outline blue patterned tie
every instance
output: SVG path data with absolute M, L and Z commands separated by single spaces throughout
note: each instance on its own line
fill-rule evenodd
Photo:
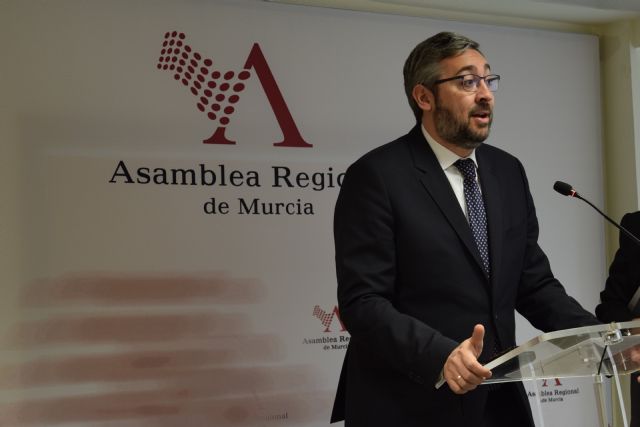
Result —
M 490 269 L 488 245 L 487 222 L 485 208 L 483 200 L 476 178 L 476 168 L 472 159 L 460 159 L 454 163 L 463 176 L 464 195 L 467 208 L 469 224 L 481 257 L 485 271 L 490 276 Z

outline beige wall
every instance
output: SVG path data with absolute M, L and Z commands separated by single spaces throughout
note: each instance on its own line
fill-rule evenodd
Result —
M 22 210 L 20 193 L 21 189 L 21 156 L 14 124 L 15 120 L 9 116 L 7 109 L 0 104 L 0 192 L 2 196 L 0 204 L 0 253 L 0 263 L 2 295 L 0 299 L 0 334 L 4 333 L 11 319 L 15 318 L 17 308 L 15 297 L 20 284 L 23 279 L 24 264 L 28 260 L 24 257 Z
M 640 20 L 608 24 L 600 28 L 601 51 L 601 67 L 603 114 L 603 154 L 606 206 L 606 211 L 615 220 L 620 220 L 624 213 L 638 209 L 638 138 L 635 119 L 638 115 L 637 107 L 639 94 L 638 90 L 640 78 L 637 67 L 637 47 L 639 46 Z M 610 259 L 618 245 L 618 231 L 612 227 L 607 227 L 608 252 Z

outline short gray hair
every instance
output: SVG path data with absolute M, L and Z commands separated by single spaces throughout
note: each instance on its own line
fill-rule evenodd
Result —
M 422 84 L 430 90 L 434 91 L 434 82 L 440 78 L 440 61 L 452 57 L 462 54 L 466 50 L 471 49 L 475 50 L 482 54 L 478 43 L 460 34 L 449 32 L 440 32 L 417 45 L 412 51 L 405 62 L 403 69 L 405 92 L 410 106 L 413 111 L 418 123 L 421 123 L 422 111 L 417 104 L 412 95 L 413 89 L 417 84 Z

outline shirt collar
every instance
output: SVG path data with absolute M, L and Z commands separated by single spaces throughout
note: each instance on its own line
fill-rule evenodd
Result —
M 443 170 L 445 170 L 452 166 L 456 161 L 462 158 L 450 150 L 438 143 L 427 131 L 423 125 L 421 125 L 422 132 L 429 145 L 433 151 L 439 163 Z M 474 149 L 471 153 L 467 158 L 472 159 L 477 169 L 477 162 Z

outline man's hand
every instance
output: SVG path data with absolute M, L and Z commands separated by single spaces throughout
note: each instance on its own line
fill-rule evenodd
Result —
M 483 325 L 479 324 L 474 327 L 472 336 L 464 341 L 452 351 L 444 365 L 443 372 L 444 377 L 451 390 L 457 394 L 463 394 L 476 388 L 482 381 L 491 377 L 491 371 L 483 367 L 477 360 L 482 351 L 484 335 L 484 329 Z

